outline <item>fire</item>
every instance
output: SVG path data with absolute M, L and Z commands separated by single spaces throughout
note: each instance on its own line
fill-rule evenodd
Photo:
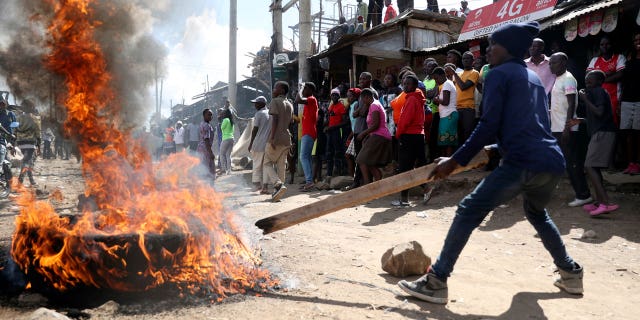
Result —
M 259 267 L 261 262 L 239 236 L 240 232 L 233 220 L 233 215 L 222 206 L 223 195 L 216 193 L 210 185 L 193 177 L 198 160 L 184 155 L 172 155 L 159 164 L 152 165 L 149 156 L 141 144 L 133 139 L 128 131 L 119 129 L 120 102 L 111 85 L 114 80 L 108 71 L 108 64 L 99 44 L 94 39 L 95 30 L 102 24 L 92 17 L 92 0 L 45 0 L 55 14 L 48 23 L 49 53 L 44 62 L 48 68 L 65 79 L 67 93 L 64 104 L 67 109 L 66 131 L 79 138 L 79 148 L 83 159 L 82 170 L 85 181 L 85 195 L 93 198 L 99 210 L 95 212 L 85 211 L 79 216 L 60 217 L 49 201 L 38 201 L 33 193 L 24 191 L 16 201 L 21 207 L 12 244 L 12 257 L 32 281 L 62 291 L 85 286 L 124 291 L 143 291 L 166 284 L 172 284 L 189 292 L 211 292 L 220 298 L 249 289 L 263 289 L 276 283 L 267 272 Z

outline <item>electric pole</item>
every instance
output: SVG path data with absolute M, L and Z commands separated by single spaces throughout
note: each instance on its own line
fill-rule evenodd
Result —
M 311 81 L 311 72 L 308 59 L 312 52 L 312 40 L 311 17 L 311 5 L 310 0 L 299 0 L 299 25 L 300 29 L 299 42 L 299 56 L 298 60 L 299 64 L 299 72 L 298 77 L 301 82 Z
M 228 99 L 233 106 L 237 105 L 236 104 L 237 93 L 236 74 L 236 69 L 237 65 L 236 61 L 237 51 L 237 0 L 230 0 L 230 20 L 229 47 L 229 69 L 228 92 Z

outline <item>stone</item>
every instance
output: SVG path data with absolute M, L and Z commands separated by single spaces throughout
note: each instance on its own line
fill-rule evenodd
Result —
M 335 176 L 337 177 L 332 177 L 330 183 L 330 189 L 339 190 L 345 187 L 349 186 L 353 184 L 353 177 L 347 176 Z
M 95 315 L 108 316 L 113 316 L 117 313 L 119 309 L 119 304 L 116 302 L 112 300 L 108 301 L 102 305 L 94 309 L 90 310 L 86 310 L 84 311 L 89 311 L 88 313 Z
M 329 190 L 330 188 L 330 184 L 323 181 L 322 181 L 315 183 L 315 187 L 319 190 Z
M 392 248 L 388 249 L 383 255 L 381 259 L 382 269 L 391 275 L 401 278 L 412 275 L 423 275 L 431 263 L 431 258 L 425 254 L 420 244 L 415 241 L 410 241 L 412 242 L 403 243 L 396 245 Z
M 595 231 L 593 230 L 588 230 L 586 231 L 585 231 L 581 238 L 584 239 L 592 239 L 597 238 L 597 235 Z
M 36 293 L 24 293 L 19 295 L 18 300 L 18 301 L 21 306 L 30 307 L 36 307 L 46 305 L 48 304 L 48 299 L 44 296 L 40 294 Z
M 53 310 L 52 310 L 45 308 L 40 308 L 36 310 L 27 318 L 30 320 L 71 320 L 70 318 Z

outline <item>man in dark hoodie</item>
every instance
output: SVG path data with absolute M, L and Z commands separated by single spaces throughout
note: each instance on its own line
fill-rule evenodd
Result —
M 413 296 L 428 302 L 446 304 L 448 300 L 447 279 L 453 270 L 455 263 L 472 232 L 495 207 L 512 199 L 521 193 L 526 217 L 536 230 L 544 246 L 551 255 L 560 275 L 554 284 L 566 292 L 573 294 L 583 294 L 582 282 L 583 270 L 568 254 L 559 232 L 545 209 L 564 170 L 564 160 L 557 142 L 551 134 L 545 89 L 537 75 L 528 69 L 522 59 L 540 29 L 537 21 L 526 24 L 507 24 L 496 30 L 490 37 L 491 57 L 489 63 L 494 66 L 485 83 L 484 108 L 479 124 L 464 145 L 450 158 L 441 158 L 431 175 L 439 179 L 446 177 L 457 167 L 466 165 L 484 146 L 497 140 L 503 159 L 501 164 L 477 186 L 475 190 L 461 201 L 438 258 L 427 270 L 427 274 L 412 283 L 404 280 L 397 282 L 401 289 Z

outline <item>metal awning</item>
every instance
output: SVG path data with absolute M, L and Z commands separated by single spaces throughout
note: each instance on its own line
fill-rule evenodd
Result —
M 558 25 L 575 18 L 598 10 L 622 3 L 624 0 L 604 0 L 585 6 L 579 2 L 572 6 L 568 6 L 554 10 L 550 16 L 539 20 L 540 24 L 540 29 L 541 31 L 554 26 Z M 448 49 L 454 47 L 459 44 L 474 40 L 486 38 L 490 35 L 483 35 L 470 39 L 453 42 L 434 47 L 417 50 L 408 51 L 414 53 L 420 53 L 424 54 Z
M 589 13 L 621 3 L 624 0 L 604 0 L 574 11 L 568 12 L 564 12 L 560 13 L 558 17 L 548 19 L 544 19 L 545 21 L 541 23 L 541 30 L 564 23 L 575 18 Z

